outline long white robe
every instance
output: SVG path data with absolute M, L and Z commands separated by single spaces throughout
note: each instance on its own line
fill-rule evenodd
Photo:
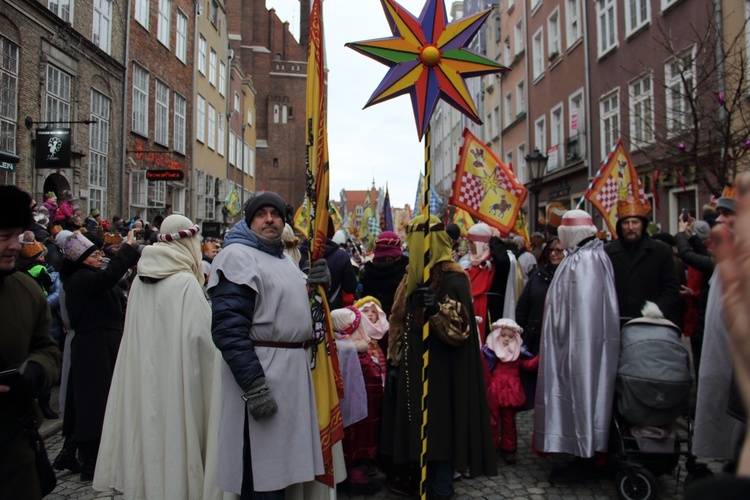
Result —
M 219 354 L 211 339 L 211 312 L 196 276 L 188 272 L 179 272 L 153 284 L 146 284 L 136 278 L 130 292 L 123 336 L 107 404 L 102 437 L 93 486 L 98 490 L 113 488 L 124 493 L 124 498 L 151 499 L 221 499 L 221 492 L 214 482 L 214 469 L 206 469 L 206 463 L 217 461 L 208 457 L 207 444 L 210 435 L 218 433 L 219 402 L 211 405 L 212 386 L 218 389 L 214 370 Z

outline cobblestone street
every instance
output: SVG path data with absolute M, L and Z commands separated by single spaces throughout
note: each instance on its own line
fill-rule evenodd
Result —
M 473 479 L 462 479 L 454 484 L 457 500 L 475 499 L 509 499 L 554 500 L 558 499 L 593 500 L 618 499 L 614 479 L 602 478 L 575 485 L 562 485 L 552 484 L 547 480 L 551 469 L 565 463 L 567 458 L 558 456 L 542 458 L 530 452 L 530 438 L 533 426 L 533 412 L 523 412 L 517 416 L 519 441 L 518 446 L 518 464 L 511 466 L 505 465 L 498 456 L 499 472 L 496 477 L 484 477 Z M 65 471 L 58 474 L 58 486 L 46 499 L 52 500 L 73 499 L 123 499 L 122 495 L 115 492 L 95 492 L 90 482 L 82 483 L 78 475 Z M 658 478 L 659 484 L 658 499 L 681 499 L 685 475 L 684 458 L 672 474 L 667 474 Z M 60 434 L 60 421 L 46 421 L 41 431 L 45 436 L 50 459 L 54 460 L 62 445 L 63 438 Z M 377 480 L 382 484 L 381 492 L 369 498 L 397 499 L 405 497 L 389 492 L 383 476 L 377 476 Z M 713 462 L 708 465 L 717 473 L 724 464 L 717 462 Z M 346 498 L 344 494 L 339 494 L 339 498 Z

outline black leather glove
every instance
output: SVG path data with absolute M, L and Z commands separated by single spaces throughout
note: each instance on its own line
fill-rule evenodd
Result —
M 307 279 L 307 283 L 310 285 L 323 285 L 325 289 L 329 289 L 331 282 L 331 274 L 329 270 L 325 259 L 321 258 L 313 262 L 310 267 Z
M 439 312 L 439 306 L 437 302 L 437 294 L 427 285 L 419 284 L 414 293 L 414 294 L 417 305 L 426 309 L 428 316 L 431 316 Z
M 256 421 L 262 418 L 266 418 L 270 417 L 276 413 L 278 409 L 277 404 L 272 394 L 270 389 L 265 382 L 265 377 L 259 377 L 252 382 L 242 397 L 246 404 L 251 415 Z
M 387 362 L 386 381 L 386 386 L 388 393 L 395 397 L 397 390 L 398 382 L 398 378 L 399 368 Z

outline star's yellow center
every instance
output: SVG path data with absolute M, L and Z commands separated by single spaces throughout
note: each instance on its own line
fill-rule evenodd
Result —
M 440 50 L 436 46 L 432 45 L 427 45 L 421 49 L 420 58 L 424 65 L 431 67 L 436 66 L 440 62 L 441 56 Z

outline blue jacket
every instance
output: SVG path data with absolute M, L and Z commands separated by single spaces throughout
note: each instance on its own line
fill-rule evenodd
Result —
M 249 287 L 231 282 L 221 273 L 218 284 L 209 290 L 212 303 L 212 338 L 232 372 L 237 383 L 246 393 L 253 381 L 259 377 L 265 376 L 249 335 L 252 325 L 257 293 Z M 243 219 L 225 234 L 224 247 L 234 244 L 242 244 L 280 258 L 286 258 L 283 253 L 283 245 L 271 246 L 263 244 L 249 228 Z
M 357 286 L 357 278 L 350 260 L 349 254 L 338 246 L 331 238 L 327 238 L 324 256 L 331 275 L 331 283 L 328 295 L 329 306 L 331 310 L 343 308 L 342 290 L 350 294 L 354 294 Z M 303 272 L 309 273 L 308 252 L 309 241 L 305 240 L 300 247 L 301 257 L 299 265 Z

